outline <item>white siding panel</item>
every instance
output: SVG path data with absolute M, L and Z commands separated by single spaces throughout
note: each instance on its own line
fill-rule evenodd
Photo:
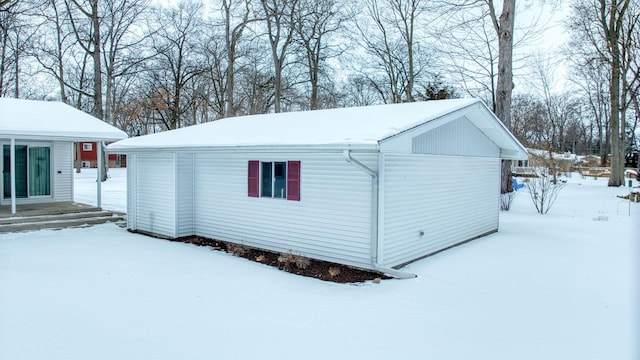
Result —
M 136 189 L 137 181 L 137 154 L 127 154 L 127 165 L 126 169 L 127 175 L 127 225 L 129 229 L 133 230 L 137 229 L 136 219 L 137 207 L 137 187 Z
M 370 217 L 371 199 L 371 177 L 344 160 L 341 153 L 309 154 L 262 153 L 258 155 L 245 153 L 197 153 L 195 159 L 195 225 L 197 235 L 282 252 L 291 252 L 305 256 L 366 268 L 370 267 L 369 250 L 371 227 Z M 249 160 L 274 161 L 301 160 L 301 201 L 248 197 L 247 170 Z M 353 153 L 353 157 L 377 170 L 377 155 Z
M 177 153 L 177 170 L 176 177 L 177 185 L 176 189 L 177 193 L 176 202 L 176 227 L 177 231 L 176 236 L 179 237 L 194 235 L 195 232 L 193 216 L 194 202 L 194 167 L 194 154 L 188 153 Z
M 158 153 L 148 154 L 137 154 L 136 179 L 136 229 L 174 238 L 176 234 L 175 227 L 176 218 L 175 213 L 175 168 L 174 155 L 170 153 Z
M 500 149 L 486 136 L 466 118 L 459 118 L 443 125 L 412 138 L 412 153 L 421 154 L 448 155 L 469 156 L 492 157 L 496 158 L 500 156 Z
M 53 183 L 53 197 L 54 201 L 73 201 L 73 164 L 72 160 L 73 156 L 73 142 L 54 142 L 52 145 L 52 158 L 53 162 L 52 171 L 53 175 L 52 179 Z
M 384 164 L 383 193 L 381 203 L 384 218 L 381 220 L 382 248 L 379 255 L 379 261 L 386 266 L 396 266 L 465 241 L 486 233 L 497 230 L 499 211 L 499 183 L 500 161 L 492 158 L 420 155 L 385 155 L 383 160 Z

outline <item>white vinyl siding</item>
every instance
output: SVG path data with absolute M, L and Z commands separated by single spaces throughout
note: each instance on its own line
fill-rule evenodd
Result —
M 175 202 L 175 165 L 173 153 L 145 153 L 137 155 L 136 168 L 136 229 L 174 238 L 176 233 Z
M 128 154 L 127 159 L 128 165 L 126 169 L 127 175 L 127 225 L 129 229 L 133 230 L 137 230 L 136 214 L 137 212 L 137 154 Z
M 195 225 L 197 235 L 266 249 L 279 252 L 291 252 L 305 256 L 362 267 L 370 267 L 369 253 L 371 225 L 370 219 L 371 203 L 371 177 L 344 160 L 341 152 L 327 153 L 270 153 L 212 152 L 195 154 Z M 248 196 L 248 160 L 271 161 L 301 160 L 300 192 L 302 201 L 290 201 Z M 353 153 L 353 157 L 376 169 L 377 155 L 372 153 L 366 154 Z
M 194 172 L 194 154 L 188 153 L 178 153 L 177 158 L 176 189 L 177 193 L 176 202 L 176 237 L 180 237 L 194 235 L 195 230 L 193 218 L 194 200 L 194 190 L 193 186 L 194 180 L 193 176 Z
M 52 193 L 54 201 L 73 201 L 73 184 L 74 176 L 72 164 L 73 154 L 73 142 L 54 142 L 51 148 L 52 170 L 52 184 L 53 193 Z
M 396 266 L 498 229 L 500 160 L 491 158 L 424 155 L 385 155 L 382 161 L 384 170 L 381 186 L 384 192 L 380 199 L 381 213 L 382 219 L 379 224 L 379 232 L 383 238 L 383 246 L 379 254 L 379 261 L 385 266 Z
M 412 138 L 412 153 L 421 154 L 446 155 L 470 156 L 483 157 L 491 157 L 496 158 L 500 156 L 500 150 L 495 144 L 467 119 L 463 117 L 450 122 Z

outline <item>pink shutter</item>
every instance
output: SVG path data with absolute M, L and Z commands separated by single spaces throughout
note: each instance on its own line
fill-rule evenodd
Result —
M 301 161 L 288 161 L 287 166 L 287 200 L 291 200 L 300 201 L 300 185 Z
M 259 175 L 259 161 L 248 161 L 248 197 L 259 197 L 259 186 L 260 182 Z

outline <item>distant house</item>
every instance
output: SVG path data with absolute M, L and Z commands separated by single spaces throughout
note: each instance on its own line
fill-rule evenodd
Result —
M 81 142 L 76 144 L 74 155 L 74 161 L 80 161 L 80 166 L 83 168 L 97 168 L 97 142 Z M 108 154 L 108 162 L 107 166 L 110 168 L 117 168 L 126 167 L 126 156 L 121 154 Z
M 2 148 L 2 159 L 0 165 L 4 171 L 0 183 L 1 190 L 0 205 L 11 205 L 14 214 L 17 204 L 27 204 L 66 201 L 73 201 L 73 142 L 91 142 L 114 141 L 126 138 L 126 133 L 92 116 L 63 103 L 5 98 L 0 98 L 0 144 Z
M 127 154 L 128 229 L 173 238 L 196 235 L 279 252 L 287 252 L 399 276 L 404 274 L 393 269 L 416 259 L 498 230 L 500 159 L 527 159 L 527 151 L 480 100 L 457 99 L 375 106 L 236 117 L 161 133 L 123 140 L 107 146 L 109 152 Z

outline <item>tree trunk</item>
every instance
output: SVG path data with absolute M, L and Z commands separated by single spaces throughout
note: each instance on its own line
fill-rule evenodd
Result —
M 231 31 L 231 20 L 230 5 L 226 0 L 222 2 L 225 13 L 225 44 L 227 55 L 226 84 L 226 107 L 224 117 L 231 117 L 235 116 L 234 93 L 234 76 L 235 48 L 234 39 L 232 38 L 233 34 Z
M 92 0 L 92 11 L 91 16 L 93 31 L 93 50 L 92 54 L 94 65 L 94 116 L 102 120 L 103 120 L 102 84 L 101 54 L 101 49 L 100 28 L 98 10 L 98 0 Z
M 81 173 L 82 164 L 81 155 L 81 142 L 75 142 L 74 144 L 74 148 L 75 172 L 77 173 Z
M 619 109 L 620 93 L 620 71 L 619 52 L 617 48 L 617 39 L 609 41 L 615 41 L 615 45 L 612 50 L 612 63 L 610 87 L 610 101 L 611 105 L 610 124 L 611 129 L 609 133 L 611 141 L 611 155 L 610 159 L 611 165 L 611 171 L 608 184 L 610 186 L 618 186 L 622 185 L 622 177 L 618 174 L 622 173 L 619 154 L 621 146 L 620 141 L 620 113 Z
M 15 75 L 14 73 L 15 79 L 15 85 L 14 96 L 15 98 L 19 98 L 19 70 L 20 72 L 19 65 L 19 33 L 20 32 L 16 33 L 16 47 L 14 55 Z
M 100 31 L 100 26 L 98 10 L 98 0 L 93 0 L 91 4 L 92 9 L 91 16 L 93 31 L 93 50 L 92 55 L 94 66 L 94 116 L 104 121 L 102 90 L 101 46 Z M 102 168 L 100 169 L 101 181 L 106 181 L 108 168 L 107 168 L 105 152 L 103 147 L 103 151 L 96 156 L 102 156 Z
M 511 127 L 511 98 L 513 86 L 512 62 L 513 42 L 513 35 L 515 11 L 515 0 L 504 0 L 501 14 L 499 18 L 499 22 L 494 18 L 494 25 L 497 32 L 499 44 L 498 73 L 498 78 L 496 92 L 496 115 L 510 131 Z M 511 161 L 507 160 L 502 160 L 501 185 L 501 194 L 513 192 L 513 184 L 511 178 Z M 493 9 L 493 1 L 490 1 L 490 5 Z M 492 8 L 492 15 L 494 13 Z
M 623 154 L 620 138 L 620 133 L 621 129 L 620 122 L 625 120 L 620 118 L 620 92 L 621 70 L 621 57 L 620 53 L 619 40 L 622 18 L 630 0 L 624 0 L 620 9 L 617 0 L 612 1 L 611 6 L 609 10 L 608 19 L 606 17 L 606 1 L 600 0 L 601 21 L 606 35 L 607 46 L 611 56 L 611 60 L 610 64 L 611 68 L 610 86 L 609 90 L 611 110 L 610 119 L 611 159 L 611 170 L 608 185 L 617 187 L 623 185 L 623 170 L 624 164 L 620 154 Z

